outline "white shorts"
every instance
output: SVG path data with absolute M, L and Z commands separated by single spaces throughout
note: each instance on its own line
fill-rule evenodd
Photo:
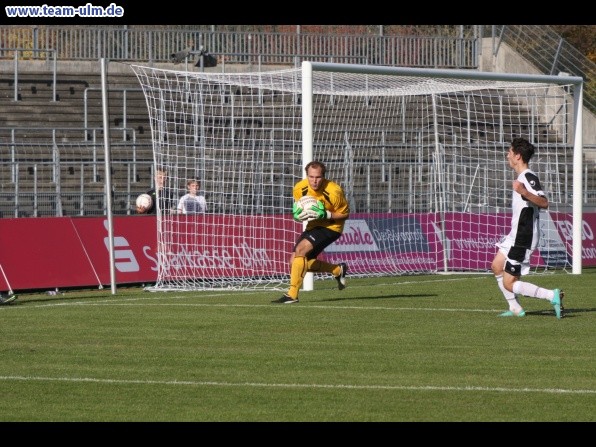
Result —
M 501 253 L 505 255 L 506 259 L 505 266 L 505 271 L 515 276 L 526 275 L 530 272 L 530 258 L 533 252 L 533 249 L 525 249 L 521 247 L 515 247 L 510 257 L 511 250 L 514 245 L 514 240 L 508 236 L 504 236 L 496 245 Z

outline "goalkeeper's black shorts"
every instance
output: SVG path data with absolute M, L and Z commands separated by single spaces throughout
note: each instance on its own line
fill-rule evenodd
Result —
M 306 257 L 308 260 L 315 259 L 318 255 L 322 253 L 324 249 L 338 239 L 342 234 L 322 226 L 318 226 L 303 232 L 298 238 L 294 247 L 294 251 L 299 242 L 304 239 L 308 239 L 313 245 L 313 249 L 308 253 Z

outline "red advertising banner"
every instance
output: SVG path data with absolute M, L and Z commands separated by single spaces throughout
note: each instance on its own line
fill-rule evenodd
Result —
M 98 285 L 99 281 L 93 270 L 93 265 L 69 218 L 18 218 L 0 219 L 0 262 L 6 277 L 0 274 L 0 290 L 9 290 L 6 279 L 13 290 Z
M 424 270 L 429 271 L 435 271 L 443 259 L 440 240 L 432 229 L 434 224 L 434 216 L 430 214 L 356 214 L 346 222 L 342 236 L 325 250 L 324 258 L 330 262 L 335 263 L 343 262 L 345 253 L 350 253 L 350 271 L 355 273 L 380 272 L 392 272 L 399 271 L 412 272 Z
M 166 253 L 162 261 L 164 278 L 200 278 L 267 277 L 287 274 L 289 258 L 296 237 L 300 232 L 301 224 L 296 224 L 290 216 L 200 214 L 198 215 L 186 215 L 166 216 L 161 223 L 168 236 L 168 240 L 163 242 L 161 252 Z
M 350 270 L 354 272 L 379 271 L 394 271 L 398 263 L 401 271 L 413 271 L 421 268 L 440 272 L 446 264 L 449 270 L 488 270 L 496 249 L 494 245 L 509 229 L 510 215 L 506 213 L 487 215 L 464 213 L 447 213 L 445 226 L 440 225 L 433 214 L 356 214 L 347 221 L 344 234 L 326 250 L 325 256 L 333 262 L 350 253 Z M 4 274 L 0 276 L 0 291 L 102 286 L 111 285 L 107 219 L 95 217 L 66 217 L 62 218 L 0 218 L 0 263 Z M 190 275 L 202 277 L 273 274 L 287 274 L 289 255 L 301 227 L 288 216 L 250 216 L 206 215 L 202 216 L 172 216 L 164 218 L 160 224 L 178 232 L 165 246 L 169 251 L 164 268 L 170 275 Z M 157 278 L 157 220 L 155 216 L 120 216 L 113 219 L 114 230 L 115 280 L 117 284 L 155 282 Z M 534 265 L 560 266 L 569 262 L 572 244 L 572 216 L 568 214 L 543 212 L 541 216 L 541 243 L 532 260 Z M 596 213 L 584 213 L 582 225 L 582 267 L 596 266 Z
M 596 227 L 596 213 L 584 213 L 582 217 L 582 226 L 581 230 L 582 246 L 582 267 L 596 266 L 596 248 L 595 233 Z M 557 232 L 561 237 L 567 253 L 571 253 L 573 241 L 572 227 L 572 216 L 569 214 L 555 213 L 551 213 Z
M 511 213 L 485 214 L 455 213 L 445 213 L 446 223 L 443 235 L 443 240 L 450 269 L 455 270 L 490 270 L 491 263 L 497 250 L 495 245 L 511 230 Z M 563 267 L 571 262 L 560 234 L 557 230 L 556 219 L 566 219 L 569 215 L 541 211 L 539 224 L 540 238 L 540 244 L 534 252 L 530 261 L 532 266 Z
M 157 257 L 156 253 L 157 243 L 156 216 L 125 216 L 113 218 L 115 282 L 119 284 L 132 283 L 155 282 L 157 275 Z M 111 284 L 110 271 L 108 221 L 104 218 L 90 217 L 75 217 L 70 219 L 74 228 L 90 259 L 94 270 L 102 285 Z

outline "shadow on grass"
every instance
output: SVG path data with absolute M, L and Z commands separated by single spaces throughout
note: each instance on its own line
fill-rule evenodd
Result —
M 423 298 L 427 297 L 430 298 L 434 298 L 438 296 L 437 294 L 395 294 L 391 295 L 370 296 L 364 297 L 345 297 L 329 298 L 318 300 L 317 301 L 325 302 L 342 301 L 365 300 L 389 299 L 414 298 Z
M 9 306 L 22 305 L 32 303 L 47 303 L 51 302 L 56 303 L 64 303 L 75 300 L 97 299 L 116 298 L 112 295 L 91 293 L 87 295 L 81 296 L 70 296 L 66 294 L 59 293 L 58 295 L 39 296 L 23 297 L 19 297 L 14 301 L 6 305 L 4 305 L 5 307 Z
M 577 316 L 573 314 L 589 313 L 596 312 L 596 308 L 576 308 L 572 309 L 568 308 L 565 308 L 562 314 L 562 319 L 569 318 L 573 318 Z M 550 309 L 544 309 L 546 310 L 530 311 L 526 311 L 526 316 L 537 316 L 553 318 L 555 315 L 554 310 Z

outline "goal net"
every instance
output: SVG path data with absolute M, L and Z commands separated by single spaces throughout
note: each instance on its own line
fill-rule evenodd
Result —
M 166 183 L 159 195 L 157 224 L 158 270 L 157 290 L 246 289 L 286 290 L 289 282 L 289 258 L 302 226 L 292 220 L 292 186 L 304 176 L 304 165 L 313 158 L 325 162 L 328 177 L 344 186 L 352 210 L 343 235 L 321 255 L 330 262 L 347 262 L 351 276 L 378 276 L 447 272 L 488 272 L 496 250 L 495 244 L 510 229 L 513 171 L 505 160 L 510 141 L 517 136 L 529 139 L 537 148 L 529 167 L 537 172 L 550 203 L 549 211 L 541 211 L 541 245 L 532 258 L 535 273 L 571 268 L 573 260 L 574 203 L 578 190 L 573 175 L 578 151 L 574 143 L 576 113 L 570 91 L 573 86 L 550 76 L 528 80 L 490 79 L 466 71 L 398 69 L 338 64 L 304 63 L 302 68 L 265 72 L 233 73 L 184 72 L 132 65 L 145 94 L 150 117 L 155 168 L 167 171 Z M 199 180 L 199 195 L 206 197 L 206 212 L 192 215 L 175 213 L 163 200 L 184 196 L 188 179 Z

